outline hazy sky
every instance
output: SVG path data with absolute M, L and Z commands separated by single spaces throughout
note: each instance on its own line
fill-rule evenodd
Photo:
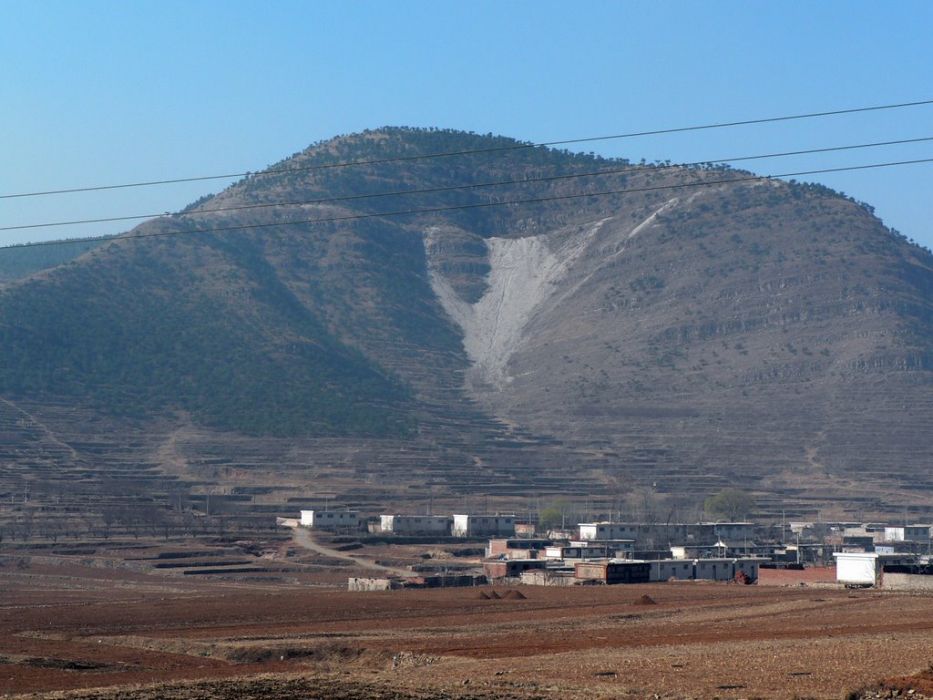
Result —
M 534 142 L 918 100 L 933 99 L 933 2 L 559 2 L 401 2 L 261 2 L 0 0 L 0 194 L 260 169 L 320 139 L 383 125 L 436 126 L 502 134 Z M 681 162 L 933 135 L 933 105 L 886 112 L 589 144 L 584 148 L 608 156 Z M 0 201 L 0 226 L 174 210 L 228 183 L 214 182 Z M 873 204 L 884 222 L 933 248 L 933 165 L 927 164 L 811 178 Z M 747 163 L 742 166 L 761 174 L 933 157 L 933 141 L 924 144 Z M 0 232 L 0 244 L 122 231 L 128 224 Z

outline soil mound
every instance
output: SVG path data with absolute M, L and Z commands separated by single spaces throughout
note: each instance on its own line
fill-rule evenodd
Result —
M 655 600 L 646 594 L 634 601 L 634 605 L 655 605 L 657 604 Z
M 478 595 L 478 598 L 487 600 L 491 598 L 490 597 L 486 592 L 481 591 Z
M 496 591 L 493 591 L 489 592 L 488 597 L 490 599 L 500 599 L 501 597 Z
M 518 590 L 508 590 L 501 596 L 503 599 L 520 600 L 526 599 L 526 596 Z

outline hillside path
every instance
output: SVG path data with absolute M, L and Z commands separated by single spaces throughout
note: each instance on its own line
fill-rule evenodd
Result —
M 377 571 L 387 574 L 405 577 L 410 577 L 414 574 L 409 570 L 385 566 L 370 560 L 349 555 L 344 552 L 325 546 L 315 541 L 309 529 L 298 526 L 293 526 L 293 541 L 299 546 L 322 555 L 352 562 L 360 567 Z

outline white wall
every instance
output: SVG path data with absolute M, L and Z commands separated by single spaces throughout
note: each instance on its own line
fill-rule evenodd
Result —
M 300 525 L 311 528 L 318 529 L 326 529 L 357 528 L 359 524 L 359 520 L 358 513 L 351 511 L 326 511 L 302 510 L 300 517 Z
M 865 585 L 875 585 L 877 581 L 878 557 L 869 553 L 835 553 L 837 572 L 837 582 L 843 583 Z

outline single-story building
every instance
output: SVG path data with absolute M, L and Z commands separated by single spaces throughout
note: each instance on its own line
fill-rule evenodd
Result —
M 725 558 L 711 558 L 709 559 L 699 559 L 695 560 L 696 573 L 695 578 L 699 580 L 730 581 L 735 579 L 741 572 L 749 581 L 754 582 L 758 580 L 759 570 L 761 559 Z
M 602 540 L 637 539 L 640 527 L 637 523 L 620 523 L 605 521 L 600 522 L 588 523 L 579 523 L 579 540 Z
M 747 556 L 753 553 L 757 547 L 754 542 L 746 541 L 726 541 L 721 539 L 711 544 L 703 545 L 696 544 L 680 545 L 672 545 L 670 549 L 672 558 L 677 559 L 720 558 L 731 558 Z
M 515 535 L 515 515 L 463 514 L 453 514 L 452 535 L 457 537 L 486 536 L 510 537 Z
M 571 586 L 576 584 L 577 580 L 574 576 L 574 571 L 572 567 L 550 568 L 544 569 L 532 569 L 522 572 L 520 576 L 521 583 L 525 585 L 550 586 Z
M 760 558 L 696 558 L 694 559 L 674 559 L 650 561 L 650 580 L 654 581 L 681 580 L 698 580 L 731 581 L 741 574 L 746 580 L 753 583 L 758 580 L 761 563 L 768 560 Z
M 449 516 L 382 514 L 380 518 L 381 532 L 403 535 L 431 535 L 446 536 L 450 535 L 451 520 Z
M 551 560 L 584 560 L 617 558 L 617 551 L 614 546 L 590 543 L 591 546 L 569 545 L 553 545 L 549 546 L 544 549 L 544 558 Z M 623 556 L 618 558 L 628 558 L 623 550 Z
M 486 577 L 491 581 L 504 578 L 517 578 L 521 576 L 523 572 L 531 570 L 545 570 L 547 562 L 543 559 L 501 559 L 503 560 L 487 561 L 483 561 L 483 567 Z
M 931 535 L 931 526 L 923 524 L 901 526 L 885 527 L 883 539 L 884 542 L 903 542 L 907 541 L 918 542 L 929 542 Z
M 909 565 L 915 562 L 917 558 L 910 555 L 892 554 L 883 554 L 876 552 L 837 552 L 833 554 L 836 561 L 836 581 L 850 587 L 876 587 L 881 586 L 885 566 Z
M 671 580 L 691 580 L 695 578 L 695 565 L 692 559 L 669 559 L 665 560 L 650 561 L 650 580 L 661 582 Z
M 608 585 L 628 583 L 647 583 L 650 579 L 650 564 L 646 562 L 638 562 L 627 560 L 604 560 L 589 562 L 576 562 L 574 569 L 574 575 L 576 579 L 583 580 L 599 581 Z
M 534 558 L 553 542 L 549 539 L 531 538 L 493 538 L 488 541 L 485 554 L 486 558 L 499 557 L 522 558 Z
M 331 511 L 301 510 L 299 524 L 312 529 L 333 530 L 357 530 L 360 522 L 358 513 L 354 511 L 344 510 Z
M 627 539 L 609 539 L 605 540 L 570 540 L 569 545 L 573 547 L 582 547 L 604 549 L 608 551 L 607 558 L 633 558 L 635 544 L 635 540 Z

